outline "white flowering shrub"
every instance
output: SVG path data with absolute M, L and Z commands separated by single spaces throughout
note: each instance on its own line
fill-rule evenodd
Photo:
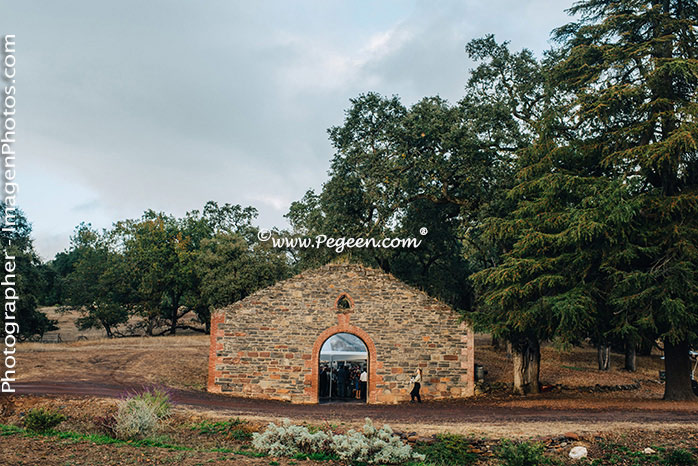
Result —
M 319 431 L 315 433 L 310 433 L 306 426 L 302 426 L 292 425 L 289 419 L 284 419 L 283 424 L 278 426 L 271 422 L 263 433 L 254 433 L 252 444 L 254 448 L 273 456 L 292 456 L 299 453 L 310 454 L 327 452 L 330 444 L 331 435 L 323 431 Z
M 425 456 L 413 452 L 410 446 L 402 442 L 392 431 L 389 426 L 385 425 L 380 429 L 376 429 L 368 417 L 361 431 L 350 430 L 345 434 L 337 434 L 321 431 L 314 433 L 310 433 L 307 427 L 293 425 L 286 419 L 280 427 L 271 422 L 263 433 L 254 433 L 253 438 L 253 448 L 273 456 L 293 456 L 299 454 L 306 454 L 323 453 L 337 456 L 340 460 L 349 461 L 355 461 L 372 464 L 388 464 L 401 463 L 412 460 L 423 461 Z
M 397 436 L 393 435 L 392 429 L 386 425 L 379 429 L 375 427 L 370 419 L 366 418 L 362 431 L 349 430 L 345 435 L 339 434 L 333 436 L 331 448 L 340 459 L 348 461 L 355 461 L 373 464 L 403 463 L 411 460 L 424 461 L 424 456 L 413 452 L 411 447 L 400 440 Z

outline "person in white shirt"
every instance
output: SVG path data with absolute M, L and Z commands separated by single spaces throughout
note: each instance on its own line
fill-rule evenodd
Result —
M 366 394 L 368 375 L 365 369 L 361 372 L 360 377 L 360 388 L 361 398 L 362 400 L 366 400 Z
M 412 391 L 410 392 L 411 398 L 411 402 L 415 402 L 415 398 L 421 404 L 421 399 L 420 392 L 422 377 L 422 370 L 423 369 L 419 368 L 415 371 L 415 375 L 409 381 L 414 384 Z

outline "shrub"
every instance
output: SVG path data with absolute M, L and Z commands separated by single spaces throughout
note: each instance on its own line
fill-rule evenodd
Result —
M 292 425 L 288 419 L 285 419 L 282 425 L 278 426 L 271 422 L 262 434 L 257 433 L 253 434 L 253 447 L 258 450 L 273 456 L 293 456 L 299 453 L 308 454 L 325 452 L 329 449 L 331 434 L 321 431 L 310 433 L 306 426 L 300 426 Z
M 375 463 L 402 463 L 413 459 L 421 461 L 425 459 L 424 455 L 413 453 L 411 447 L 395 436 L 389 426 L 385 425 L 379 430 L 374 427 L 371 421 L 367 418 L 361 433 L 350 430 L 346 435 L 335 435 L 332 440 L 332 447 L 341 460 Z
M 664 464 L 668 466 L 693 466 L 697 464 L 696 459 L 691 452 L 680 448 L 671 451 L 664 459 Z
M 431 444 L 417 444 L 415 450 L 424 455 L 427 463 L 437 465 L 469 465 L 474 463 L 477 459 L 477 455 L 471 451 L 472 446 L 470 441 L 461 435 L 447 434 L 437 436 L 437 440 Z
M 304 426 L 292 425 L 289 420 L 284 420 L 283 425 L 278 426 L 271 422 L 263 433 L 253 433 L 253 447 L 272 456 L 297 456 L 335 458 L 342 461 L 375 464 L 386 464 L 401 463 L 411 460 L 424 461 L 424 455 L 414 453 L 409 445 L 404 444 L 400 439 L 393 434 L 389 426 L 385 425 L 380 430 L 374 427 L 371 420 L 367 418 L 361 431 L 350 430 L 345 434 L 335 434 L 331 432 L 320 431 L 312 433 Z
M 537 466 L 549 463 L 543 455 L 544 447 L 542 444 L 525 442 L 516 443 L 506 440 L 502 440 L 497 450 L 497 457 L 503 461 L 502 466 Z
M 66 419 L 65 416 L 55 411 L 48 410 L 43 408 L 32 408 L 27 414 L 24 419 L 24 424 L 27 429 L 33 432 L 45 432 L 50 430 L 57 426 Z
M 163 419 L 169 415 L 171 410 L 171 403 L 169 395 L 165 391 L 157 389 L 147 389 L 142 392 L 133 394 L 130 399 L 142 400 L 149 404 L 158 418 Z
M 338 459 L 335 454 L 325 453 L 313 453 L 309 454 L 299 453 L 293 456 L 294 459 L 303 460 L 309 460 L 319 462 L 334 461 Z M 288 463 L 291 464 L 291 462 Z
M 120 402 L 115 417 L 115 425 L 114 432 L 117 437 L 124 439 L 144 438 L 150 436 L 158 429 L 159 419 L 153 407 L 145 401 L 141 399 L 128 399 Z
M 114 425 L 113 430 L 115 435 L 120 438 L 125 439 L 145 438 L 150 436 L 158 430 L 160 421 L 168 416 L 171 408 L 171 404 L 168 396 L 165 392 L 157 391 L 148 391 L 134 395 L 119 402 L 116 413 L 114 416 Z
M 200 434 L 205 435 L 223 435 L 238 441 L 247 441 L 252 438 L 252 434 L 244 427 L 248 422 L 237 418 L 236 418 L 225 421 L 216 421 L 218 422 L 203 421 L 197 424 L 192 425 L 191 429 L 196 431 Z

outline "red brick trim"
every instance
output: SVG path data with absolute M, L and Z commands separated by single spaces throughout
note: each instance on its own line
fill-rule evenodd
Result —
M 319 398 L 318 394 L 319 386 L 319 357 L 321 348 L 324 342 L 333 335 L 340 333 L 350 333 L 360 338 L 366 346 L 368 351 L 368 370 L 367 404 L 377 403 L 376 384 L 378 380 L 376 375 L 377 361 L 376 347 L 372 339 L 366 332 L 359 328 L 349 324 L 348 316 L 340 314 L 338 324 L 322 332 L 316 340 L 312 348 L 310 386 L 306 388 L 306 392 L 314 403 L 319 403 Z
M 466 325 L 466 330 L 468 337 L 467 345 L 468 359 L 468 391 L 467 396 L 474 396 L 475 389 L 475 385 L 474 350 L 475 342 L 474 335 L 474 331 L 472 327 Z
M 217 338 L 223 336 L 224 332 L 218 325 L 224 323 L 225 317 L 225 311 L 218 311 L 220 312 L 215 312 L 211 315 L 210 336 L 210 345 L 208 367 L 208 375 L 207 388 L 209 392 L 220 393 L 221 391 L 221 387 L 215 383 L 216 376 L 220 376 L 220 372 L 216 370 L 216 364 L 218 360 L 217 351 L 223 350 L 223 345 L 217 341 Z

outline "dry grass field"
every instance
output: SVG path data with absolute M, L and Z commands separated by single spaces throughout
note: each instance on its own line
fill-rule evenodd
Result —
M 106 332 L 102 329 L 95 329 L 79 330 L 75 324 L 76 319 L 80 317 L 80 313 L 75 310 L 64 309 L 54 306 L 40 308 L 40 310 L 46 314 L 48 318 L 57 322 L 56 325 L 58 329 L 45 334 L 43 340 L 47 342 L 54 342 L 59 341 L 68 343 L 77 341 L 92 340 L 106 338 Z M 181 319 L 181 323 L 198 327 L 203 327 L 198 321 L 197 323 L 192 312 Z M 128 326 L 133 327 L 138 322 L 138 318 L 133 318 L 125 325 L 119 326 L 116 330 L 120 331 L 125 334 L 129 333 Z M 178 333 L 182 335 L 199 335 L 200 333 L 187 330 L 179 329 Z M 134 333 L 140 336 L 144 336 L 143 331 L 136 331 Z
M 204 390 L 207 374 L 209 339 L 206 335 L 142 337 L 86 340 L 67 343 L 46 343 L 30 342 L 17 345 L 19 381 L 75 381 L 98 381 L 102 383 L 127 384 L 160 384 L 175 388 Z

